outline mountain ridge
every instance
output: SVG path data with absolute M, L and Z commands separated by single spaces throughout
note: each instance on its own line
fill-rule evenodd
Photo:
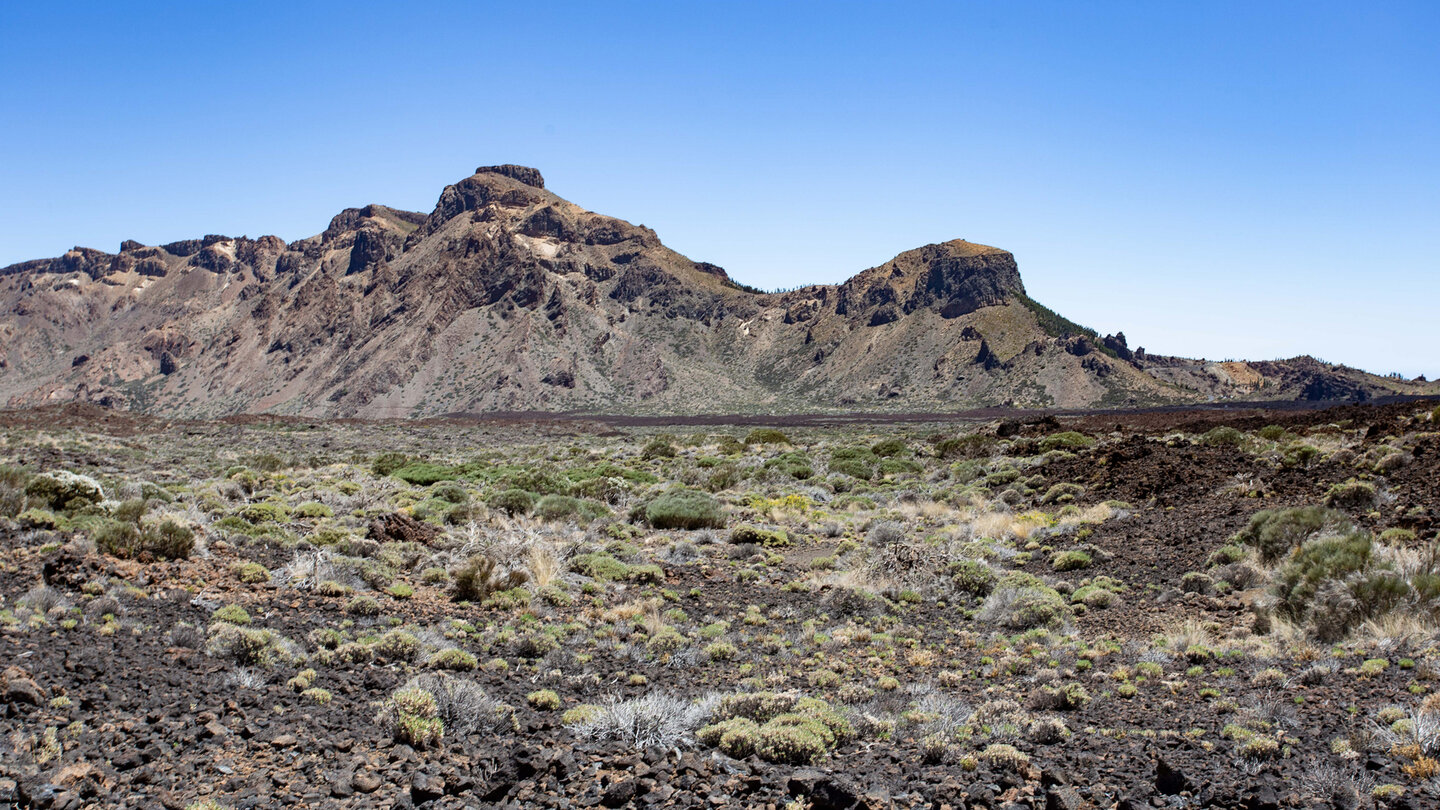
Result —
M 128 239 L 114 255 L 89 248 L 0 268 L 0 403 L 12 408 L 75 400 L 181 417 L 269 412 L 324 417 L 390 417 L 507 410 L 650 413 L 795 412 L 822 410 L 955 410 L 983 406 L 1070 407 L 1176 404 L 1221 398 L 1344 399 L 1438 392 L 1435 384 L 1385 378 L 1311 360 L 1216 363 L 1150 355 L 1128 346 L 1122 333 L 1103 336 L 1072 323 L 1029 298 L 1011 252 L 961 239 L 920 246 L 838 283 L 765 294 L 737 283 L 716 265 L 692 260 L 666 247 L 653 230 L 585 209 L 549 191 L 539 170 L 508 164 L 484 167 L 444 189 L 429 214 L 374 204 L 342 210 L 320 234 L 294 241 L 213 235 L 149 247 Z

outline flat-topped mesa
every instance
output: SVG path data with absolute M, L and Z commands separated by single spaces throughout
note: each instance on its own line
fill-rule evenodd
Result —
M 1003 304 L 1015 297 L 1026 295 L 1013 255 L 1007 251 L 962 240 L 952 240 L 904 252 L 882 265 L 862 272 L 840 286 L 838 314 L 866 316 L 871 326 L 887 323 L 920 309 L 931 309 L 948 319 L 967 314 L 983 307 Z
M 545 185 L 542 174 L 538 169 L 512 164 L 501 164 L 503 165 L 485 166 L 479 167 L 475 170 L 474 174 L 497 174 L 505 176 L 534 187 L 543 189 Z

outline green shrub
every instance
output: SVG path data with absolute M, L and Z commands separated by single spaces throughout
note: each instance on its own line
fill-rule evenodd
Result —
M 328 505 L 313 501 L 300 504 L 295 510 L 295 514 L 303 518 L 312 519 L 327 518 L 333 516 L 333 511 Z
M 1319 507 L 1308 506 L 1274 510 L 1263 510 L 1253 515 L 1247 527 L 1233 536 L 1232 541 L 1255 547 L 1264 563 L 1273 563 L 1291 552 L 1309 537 L 1323 529 L 1342 530 L 1350 525 L 1348 519 L 1343 513 Z
M 1016 772 L 1021 772 L 1028 766 L 1029 760 L 1028 756 L 1011 745 L 999 743 L 989 745 L 975 757 L 995 769 Z
M 431 497 L 456 505 L 463 504 L 469 500 L 469 494 L 462 485 L 451 481 L 436 483 L 430 490 Z
M 1052 568 L 1058 572 L 1070 571 L 1087 568 L 1093 563 L 1090 555 L 1082 551 L 1070 550 L 1055 555 L 1052 559 Z
M 879 469 L 880 473 L 885 476 L 900 475 L 916 475 L 923 472 L 923 466 L 912 460 L 900 458 L 887 458 L 880 461 Z
M 897 438 L 891 438 L 880 441 L 873 445 L 870 449 L 875 456 L 882 457 L 893 457 L 908 454 L 909 450 L 908 446 L 904 440 Z
M 944 439 L 935 445 L 935 456 L 944 459 L 975 459 L 988 457 L 993 454 L 998 443 L 998 439 L 993 436 L 975 433 L 953 438 Z
M 551 494 L 541 498 L 534 507 L 534 514 L 547 520 L 561 520 L 574 518 L 581 522 L 587 523 L 608 515 L 610 511 L 600 504 L 565 495 Z
M 420 654 L 422 644 L 417 637 L 407 631 L 396 629 L 386 633 L 372 645 L 372 650 L 378 658 L 391 661 L 413 661 Z
M 513 515 L 522 515 L 529 514 L 535 507 L 535 497 L 531 492 L 516 488 L 511 488 L 500 491 L 489 496 L 487 500 L 487 505 L 494 509 Z
M 743 442 L 747 445 L 774 444 L 789 444 L 790 440 L 788 436 L 779 430 L 770 428 L 757 428 L 749 432 Z
M 875 474 L 874 467 L 858 459 L 833 459 L 828 463 L 829 472 L 845 475 L 865 481 L 871 480 Z
M 230 604 L 217 609 L 211 613 L 211 622 L 220 622 L 240 626 L 248 625 L 251 619 L 248 613 L 242 606 L 235 604 Z
M 716 661 L 725 661 L 734 657 L 738 652 L 737 648 L 732 644 L 724 641 L 718 641 L 708 645 L 704 648 L 704 652 L 712 659 Z
M 740 544 L 750 543 L 766 547 L 782 547 L 790 545 L 790 541 L 786 532 L 781 529 L 772 529 L 759 527 L 748 524 L 742 524 L 731 531 L 731 543 Z
M 1246 434 L 1235 428 L 1228 426 L 1216 426 L 1201 436 L 1201 443 L 1206 446 L 1237 446 L 1243 443 Z
M 380 606 L 373 598 L 363 595 L 355 597 L 346 604 L 345 611 L 352 615 L 371 617 L 379 615 L 380 611 Z
M 708 493 L 686 489 L 674 489 L 659 496 L 646 507 L 644 514 L 646 521 L 652 526 L 659 529 L 680 529 L 723 528 L 725 521 L 719 502 Z
M 527 702 L 534 708 L 541 711 L 554 711 L 560 708 L 561 704 L 561 700 L 557 693 L 552 690 L 545 689 L 530 692 L 526 697 Z
M 734 758 L 741 759 L 748 757 L 755 752 L 760 733 L 760 726 L 753 720 L 743 717 L 737 717 L 703 727 L 696 733 L 696 738 L 701 744 L 717 748 L 726 755 Z
M 991 566 L 980 560 L 963 560 L 952 564 L 946 569 L 956 590 L 978 597 L 988 596 L 995 587 L 996 576 Z
M 371 471 L 377 476 L 383 477 L 391 475 L 395 470 L 399 469 L 409 463 L 409 459 L 405 454 L 397 452 L 386 452 L 378 455 L 372 460 Z
M 1041 454 L 1055 450 L 1079 450 L 1088 448 L 1094 445 L 1095 440 L 1081 433 L 1073 431 L 1064 431 L 1051 434 L 1044 437 L 1038 442 L 1038 448 Z
M 392 734 L 395 740 L 417 748 L 424 748 L 436 745 L 443 739 L 444 725 L 439 716 L 439 708 L 434 695 L 420 688 L 408 687 L 396 691 L 382 704 L 377 720 L 386 731 Z
M 104 489 L 91 477 L 63 470 L 56 470 L 35 475 L 29 478 L 24 487 L 25 495 L 55 510 L 71 510 L 86 505 L 99 503 L 105 499 Z
M 763 759 L 780 764 L 809 764 L 823 757 L 853 734 L 850 723 L 823 700 L 771 693 L 742 693 L 722 698 L 712 716 L 712 725 L 704 727 L 697 733 L 697 739 L 708 745 L 725 746 L 722 750 L 733 756 L 739 756 L 751 749 Z M 727 735 L 733 737 L 729 743 L 724 742 Z
M 244 666 L 258 666 L 267 667 L 271 665 L 275 657 L 272 647 L 275 637 L 270 631 L 261 629 L 251 629 L 223 622 L 218 622 L 211 626 L 207 650 L 210 655 Z
M 1182 575 L 1180 582 L 1181 590 L 1186 593 L 1208 594 L 1215 584 L 1214 578 L 1202 572 L 1192 571 Z
M 1378 494 L 1375 486 L 1370 483 L 1352 479 L 1332 485 L 1325 495 L 1324 502 L 1326 506 L 1338 508 L 1367 510 L 1373 508 L 1378 502 Z
M 268 582 L 272 573 L 261 564 L 256 562 L 239 563 L 232 567 L 232 571 L 242 583 L 253 584 Z
M 987 598 L 976 617 L 982 621 L 1014 630 L 1026 630 L 1043 627 L 1055 629 L 1062 625 L 1072 617 L 1071 610 L 1064 600 L 1055 590 L 1042 586 L 1007 586 L 1002 583 Z
M 1279 602 L 1277 609 L 1280 614 L 1294 621 L 1302 621 L 1308 613 L 1310 603 L 1322 583 L 1329 580 L 1338 580 L 1365 569 L 1371 561 L 1372 543 L 1369 536 L 1359 532 L 1335 537 L 1323 537 L 1307 541 L 1280 570 L 1275 589 Z
M 160 559 L 187 559 L 194 547 L 194 531 L 168 517 L 158 521 L 140 525 L 109 519 L 104 520 L 90 533 L 98 551 L 122 558 L 138 558 L 146 555 Z
M 569 565 L 571 570 L 597 580 L 606 581 L 625 579 L 629 573 L 629 566 L 609 555 L 602 552 L 596 552 L 578 555 L 571 559 Z
M 1069 503 L 1085 493 L 1085 487 L 1076 483 L 1066 482 L 1061 482 L 1050 487 L 1041 498 L 1041 502 L 1046 504 L 1057 503 Z
M 428 662 L 432 668 L 454 671 L 470 671 L 477 668 L 478 662 L 475 656 L 467 651 L 457 648 L 446 648 L 431 655 Z
M 641 584 L 663 584 L 666 580 L 665 571 L 657 564 L 639 564 L 629 566 L 627 578 Z
M 641 453 L 641 457 L 647 460 L 659 458 L 674 458 L 677 454 L 677 450 L 669 440 L 661 437 L 657 437 L 650 440 L 644 447 Z
M 1263 439 L 1270 441 L 1278 441 L 1282 439 L 1286 436 L 1286 430 L 1282 427 L 1278 425 L 1268 425 L 1258 430 L 1258 435 Z
M 580 725 L 591 721 L 600 716 L 604 712 L 604 707 L 594 704 L 580 704 L 562 713 L 561 722 L 567 726 Z
M 808 765 L 825 756 L 829 749 L 826 739 L 817 723 L 801 719 L 795 722 L 780 723 L 773 721 L 760 728 L 755 740 L 755 751 L 761 758 L 774 763 L 796 765 Z

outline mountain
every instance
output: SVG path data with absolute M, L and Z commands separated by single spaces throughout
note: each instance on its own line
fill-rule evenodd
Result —
M 958 240 L 916 248 L 838 284 L 766 294 L 733 282 L 722 268 L 674 253 L 650 229 L 588 211 L 551 193 L 535 168 L 489 166 L 445 189 L 428 215 L 373 205 L 341 211 L 321 234 L 287 244 L 277 237 L 213 236 L 156 246 L 125 241 L 116 255 L 79 246 L 60 257 L 0 268 L 0 403 L 16 408 L 74 399 L 178 417 L 267 412 L 321 416 L 404 417 L 491 411 L 567 411 L 655 413 L 815 412 L 832 410 L 941 411 L 981 406 L 1098 407 L 1195 402 L 1216 399 L 1350 399 L 1440 392 L 1436 384 L 1380 377 L 1306 358 L 1262 363 L 1212 362 L 1155 356 L 1072 323 L 1028 298 L 1013 255 L 1000 249 Z

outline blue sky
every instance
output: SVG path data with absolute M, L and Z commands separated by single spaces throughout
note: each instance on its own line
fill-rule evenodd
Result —
M 372 202 L 430 211 L 442 187 L 485 163 L 514 162 L 540 167 L 550 188 L 585 207 L 654 227 L 669 246 L 763 288 L 838 281 L 921 244 L 961 237 L 1013 250 L 1031 295 L 1073 319 L 1159 352 L 1214 358 L 1268 359 L 1306 353 L 1378 372 L 1440 373 L 1440 3 L 682 3 L 430 3 L 7 3 L 0 10 L 0 264 L 58 254 L 77 244 L 114 251 L 125 237 L 153 244 L 211 233 L 303 237 L 320 231 L 340 208 Z

